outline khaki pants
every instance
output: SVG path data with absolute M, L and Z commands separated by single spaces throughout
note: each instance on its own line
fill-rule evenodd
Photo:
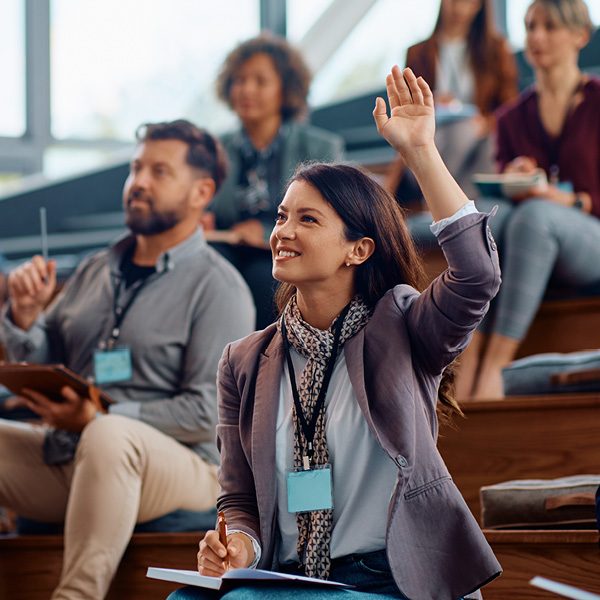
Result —
M 63 568 L 59 584 L 52 596 L 52 600 L 100 600 L 104 598 L 137 522 L 149 521 L 177 509 L 200 511 L 214 507 L 219 487 L 217 481 L 217 467 L 206 463 L 193 452 L 170 437 L 143 423 L 123 416 L 107 415 L 92 421 L 83 431 L 74 462 L 59 466 L 46 466 L 42 459 L 44 428 L 0 420 L 0 506 L 11 508 L 24 517 L 49 522 L 65 522 L 65 544 Z

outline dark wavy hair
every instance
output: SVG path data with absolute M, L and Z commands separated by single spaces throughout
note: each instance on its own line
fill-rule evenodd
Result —
M 374 253 L 367 260 L 355 269 L 355 291 L 372 307 L 393 287 L 400 284 L 407 284 L 420 291 L 424 289 L 426 279 L 423 264 L 405 222 L 403 211 L 392 196 L 368 174 L 353 166 L 317 163 L 300 166 L 289 182 L 288 187 L 295 181 L 301 181 L 311 185 L 336 212 L 343 222 L 347 241 L 356 241 L 364 237 L 372 238 L 375 243 Z M 451 365 L 444 370 L 438 393 L 438 414 L 440 421 L 448 422 L 453 413 L 463 414 L 453 395 L 454 370 Z M 281 313 L 297 289 L 290 283 L 280 283 L 276 293 L 277 308 Z
M 208 174 L 215 182 L 215 194 L 219 190 L 227 175 L 229 164 L 227 156 L 219 140 L 203 129 L 186 120 L 181 119 L 170 122 L 148 123 L 141 125 L 136 132 L 136 138 L 138 142 L 165 140 L 179 140 L 185 142 L 189 148 L 186 158 L 187 164 Z
M 219 74 L 216 84 L 218 96 L 232 108 L 230 94 L 232 85 L 235 77 L 242 64 L 256 54 L 266 54 L 271 58 L 282 81 L 283 93 L 283 100 L 281 111 L 283 120 L 296 119 L 304 116 L 307 109 L 307 98 L 311 77 L 310 72 L 300 52 L 288 43 L 284 38 L 265 32 L 255 38 L 250 39 L 241 43 L 227 56 Z

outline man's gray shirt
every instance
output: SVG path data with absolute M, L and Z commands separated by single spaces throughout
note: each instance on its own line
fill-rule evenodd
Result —
M 227 344 L 253 331 L 255 313 L 252 297 L 242 277 L 229 263 L 207 245 L 200 229 L 190 237 L 159 256 L 155 273 L 148 277 L 122 321 L 118 343 L 131 348 L 132 378 L 128 381 L 98 386 L 116 401 L 109 412 L 138 419 L 153 426 L 195 450 L 203 458 L 215 464 L 219 461 L 215 443 L 217 413 L 216 378 L 218 362 Z M 1 319 L 2 334 L 10 360 L 46 363 L 62 363 L 86 378 L 93 376 L 93 353 L 100 342 L 108 340 L 115 321 L 114 308 L 115 294 L 122 276 L 120 267 L 123 256 L 135 243 L 134 235 L 127 235 L 112 246 L 89 257 L 80 266 L 45 312 L 28 331 L 20 330 L 11 320 L 8 305 Z M 118 305 L 126 305 L 136 285 L 121 293 Z

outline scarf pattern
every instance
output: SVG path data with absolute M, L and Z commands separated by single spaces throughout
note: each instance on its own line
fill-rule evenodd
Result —
M 329 329 L 325 331 L 313 328 L 302 319 L 295 295 L 284 309 L 283 316 L 289 345 L 308 360 L 302 373 L 298 393 L 306 421 L 312 418 L 327 366 L 332 354 L 337 317 L 333 322 Z M 330 554 L 330 545 L 333 526 L 333 509 L 296 513 L 296 519 L 299 533 L 297 546 L 298 554 L 306 576 L 327 579 L 329 575 L 331 563 Z M 368 321 L 372 312 L 359 295 L 352 300 L 341 330 L 339 348 L 341 349 L 345 341 L 354 336 Z M 325 431 L 325 423 L 326 411 L 324 402 L 317 420 L 313 446 L 313 455 L 312 466 L 329 464 L 329 456 Z M 296 411 L 295 402 L 292 406 L 292 416 L 294 427 L 294 468 L 302 469 L 302 448 L 307 448 L 307 442 Z M 281 321 L 278 326 L 281 334 Z

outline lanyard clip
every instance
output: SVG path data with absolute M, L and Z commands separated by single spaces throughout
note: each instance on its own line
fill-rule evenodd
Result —
M 119 328 L 114 328 L 112 331 L 111 336 L 108 340 L 107 342 L 107 346 L 108 350 L 112 350 L 114 347 L 117 341 L 120 334 L 120 332 Z
M 310 460 L 309 456 L 305 454 L 302 458 L 304 471 L 305 470 L 310 470 Z

